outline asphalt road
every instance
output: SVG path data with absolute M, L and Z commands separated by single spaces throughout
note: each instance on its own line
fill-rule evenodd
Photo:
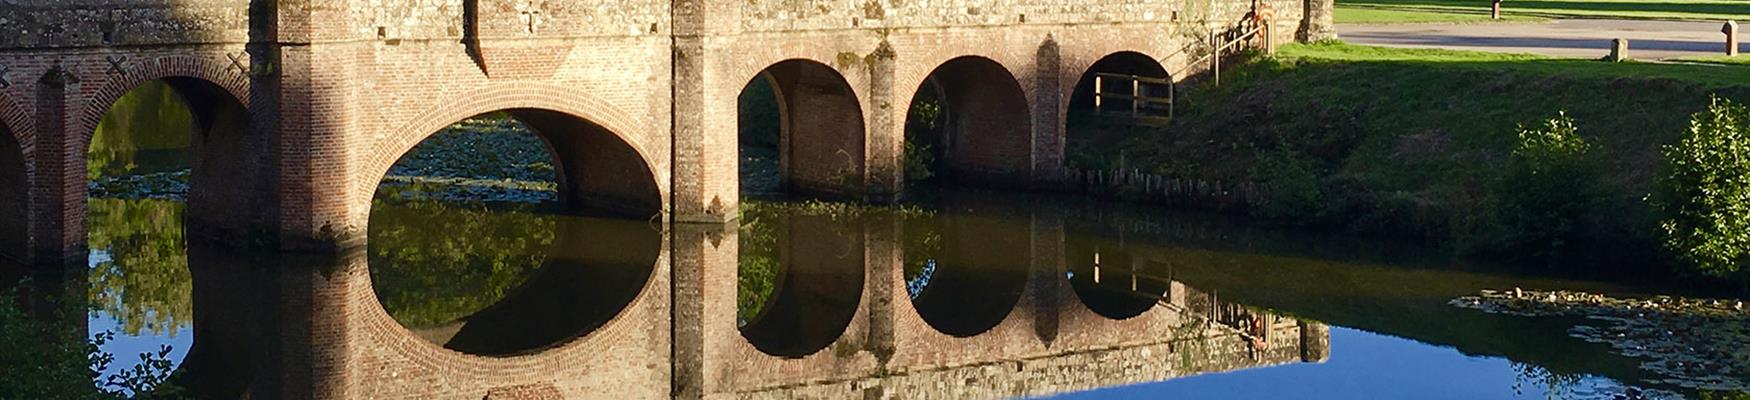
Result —
M 1435 48 L 1539 54 L 1563 57 L 1599 58 L 1608 54 L 1613 38 L 1628 38 L 1631 58 L 1651 60 L 1685 56 L 1724 55 L 1724 35 L 1721 31 L 1723 22 L 1699 22 L 1587 19 L 1572 19 L 1541 23 L 1423 24 L 1339 24 L 1340 38 L 1350 43 L 1398 47 Z M 1740 22 L 1740 49 L 1750 55 L 1750 24 Z

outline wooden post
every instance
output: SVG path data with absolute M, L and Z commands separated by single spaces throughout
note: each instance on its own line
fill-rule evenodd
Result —
M 1143 105 L 1143 81 L 1132 75 L 1131 80 L 1131 114 L 1132 120 L 1141 110 L 1141 105 Z
M 1220 72 L 1221 54 L 1222 50 L 1221 47 L 1217 47 L 1215 54 L 1211 57 L 1212 63 L 1213 82 L 1216 86 L 1220 86 Z
M 1100 111 L 1103 101 L 1102 97 L 1103 87 L 1103 76 L 1097 75 L 1096 74 L 1094 84 L 1095 84 L 1094 91 L 1094 104 L 1096 113 Z
M 1502 0 L 1492 0 L 1491 19 L 1497 20 L 1501 19 Z
M 1728 56 L 1735 56 L 1739 54 L 1738 26 L 1735 21 L 1727 20 L 1722 29 L 1726 37 L 1726 44 L 1725 54 Z

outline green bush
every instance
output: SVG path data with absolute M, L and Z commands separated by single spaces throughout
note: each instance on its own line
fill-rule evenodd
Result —
M 1708 109 L 1692 116 L 1690 129 L 1678 143 L 1662 148 L 1666 163 L 1660 175 L 1656 190 L 1649 199 L 1660 214 L 1659 232 L 1665 248 L 1681 262 L 1702 273 L 1718 276 L 1741 275 L 1745 261 L 1750 260 L 1750 141 L 1750 108 L 1716 97 Z
M 1577 133 L 1574 120 L 1562 111 L 1538 128 L 1520 127 L 1515 145 L 1508 160 L 1507 167 L 1493 189 L 1495 203 L 1491 210 L 1493 235 L 1486 239 L 1494 242 L 1491 250 L 1522 256 L 1553 257 L 1561 255 L 1585 235 L 1594 230 L 1593 215 L 1602 196 L 1599 185 L 1599 165 L 1594 156 L 1593 146 Z

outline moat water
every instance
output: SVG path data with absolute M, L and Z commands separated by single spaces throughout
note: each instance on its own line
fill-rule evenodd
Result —
M 1555 276 L 1531 270 L 1461 260 L 1426 244 L 1284 229 L 1236 219 L 1070 196 L 936 189 L 920 191 L 902 205 L 871 207 L 756 196 L 743 200 L 741 219 L 730 228 L 738 253 L 735 327 L 752 346 L 774 357 L 799 357 L 832 350 L 867 301 L 866 283 L 894 261 L 912 310 L 934 330 L 958 338 L 989 334 L 1018 308 L 1035 307 L 1036 287 L 1061 287 L 1074 293 L 1062 307 L 1083 307 L 1111 321 L 1161 313 L 1209 332 L 1257 333 L 1256 321 L 1328 326 L 1328 356 L 1271 360 L 1265 351 L 1226 356 L 1234 367 L 1171 370 L 1172 379 L 1142 379 L 1054 394 L 1065 398 L 1324 399 L 1393 398 L 1442 399 L 1742 399 L 1750 371 L 1680 371 L 1649 367 L 1650 356 L 1574 337 L 1575 330 L 1608 322 L 1592 319 L 1503 315 L 1452 306 L 1450 300 L 1488 289 L 1573 290 L 1632 297 L 1685 293 L 1664 287 Z M 552 211 L 552 186 L 499 184 L 540 178 L 539 157 L 508 161 L 534 176 L 425 167 L 417 153 L 391 174 L 372 211 L 367 260 L 372 288 L 383 311 L 417 337 L 452 351 L 488 356 L 528 354 L 592 334 L 647 297 L 638 295 L 656 281 L 674 230 L 648 220 L 578 217 Z M 114 333 L 98 350 L 116 356 L 105 376 L 134 369 L 148 352 L 177 369 L 189 364 L 229 365 L 223 356 L 190 354 L 203 340 L 221 344 L 252 339 L 215 337 L 251 320 L 216 287 L 246 286 L 255 261 L 276 256 L 191 247 L 183 234 L 182 180 L 175 169 L 133 168 L 121 178 L 97 178 L 90 207 L 90 258 L 83 276 L 37 276 L 11 266 L 6 277 L 31 276 L 35 294 L 70 293 L 88 306 L 87 319 L 55 322 L 91 334 Z M 249 378 L 209 372 L 171 380 L 198 393 L 237 393 Z M 1750 349 L 1690 349 L 1695 357 L 1746 357 Z M 462 179 L 408 191 L 408 182 L 430 177 Z M 1056 325 L 1049 338 L 1099 335 Z M 956 396 L 953 386 L 940 393 L 891 393 L 900 398 Z M 1026 362 L 996 357 L 978 363 Z M 1697 375 L 1710 377 L 1712 384 L 1694 385 Z M 135 166 L 152 164 L 142 156 L 131 158 Z
M 967 192 L 945 193 L 898 208 L 848 208 L 816 203 L 750 200 L 740 225 L 739 322 L 747 337 L 772 354 L 808 355 L 842 334 L 850 311 L 855 309 L 865 262 L 846 251 L 874 226 L 886 226 L 903 251 L 906 283 L 913 293 L 946 283 L 968 291 L 933 309 L 917 304 L 938 330 L 976 336 L 1014 308 L 1029 265 L 1062 263 L 1063 276 L 1086 306 L 1121 318 L 1139 304 L 1111 298 L 1161 296 L 1160 286 L 1173 282 L 1258 311 L 1330 324 L 1328 360 L 1227 371 L 1064 394 L 1068 398 L 1125 398 L 1172 396 L 1191 398 L 1584 398 L 1718 398 L 1715 393 L 1664 383 L 1668 377 L 1640 366 L 1645 360 L 1569 336 L 1570 330 L 1589 321 L 1489 314 L 1448 305 L 1450 299 L 1488 289 L 1579 290 L 1629 296 L 1651 295 L 1658 289 L 1516 273 L 1504 268 L 1460 262 L 1419 246 L 1261 227 L 1227 219 L 1076 198 Z M 588 333 L 631 304 L 654 270 L 663 232 L 644 222 L 561 216 L 535 211 L 450 206 L 439 201 L 379 204 L 373 215 L 369 262 L 374 289 L 387 313 L 419 336 L 453 350 L 477 354 L 515 354 Z M 173 200 L 94 200 L 89 280 L 89 333 L 116 333 L 100 350 L 117 355 L 112 371 L 133 368 L 136 354 L 169 348 L 168 358 L 179 364 L 198 338 L 192 270 L 250 267 L 235 265 L 192 265 L 179 233 L 181 205 Z M 785 287 L 784 275 L 823 278 L 827 291 Z M 1062 260 L 1031 259 L 1040 247 L 1061 246 Z M 791 327 L 750 332 L 763 321 L 785 318 Z M 1102 273 L 1118 284 L 1092 284 L 1091 277 Z

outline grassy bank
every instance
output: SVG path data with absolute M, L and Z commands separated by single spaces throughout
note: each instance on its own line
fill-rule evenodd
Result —
M 1276 57 L 1255 57 L 1223 73 L 1223 86 L 1190 85 L 1182 95 L 1171 127 L 1138 133 L 1070 133 L 1080 149 L 1124 148 L 1126 163 L 1145 166 L 1162 175 L 1211 180 L 1261 182 L 1273 188 L 1268 204 L 1250 211 L 1259 216 L 1291 224 L 1334 227 L 1361 233 L 1417 236 L 1462 250 L 1571 266 L 1599 260 L 1574 255 L 1607 255 L 1608 261 L 1635 260 L 1633 265 L 1652 265 L 1657 249 L 1653 211 L 1644 201 L 1661 164 L 1660 145 L 1674 143 L 1687 128 L 1691 114 L 1708 107 L 1710 95 L 1750 101 L 1750 68 L 1740 66 L 1610 63 L 1488 53 L 1392 49 L 1334 44 L 1285 46 Z M 1561 251 L 1527 251 L 1501 243 L 1516 233 L 1498 216 L 1503 195 L 1516 189 L 1502 184 L 1521 126 L 1538 126 L 1564 110 L 1576 121 L 1577 133 L 1592 145 L 1588 156 L 1600 163 L 1596 198 L 1583 213 L 1597 220 L 1563 242 L 1536 247 Z M 1075 154 L 1071 159 L 1114 160 L 1114 154 Z
M 1740 0 L 1539 0 L 1535 1 L 1503 1 L 1503 15 L 1509 21 L 1520 21 L 1550 18 L 1613 18 L 1636 19 L 1674 19 L 1718 21 L 1728 19 L 1742 20 L 1750 19 L 1750 9 Z M 1491 3 L 1487 0 L 1339 0 L 1337 4 L 1335 19 L 1340 23 L 1472 22 L 1488 21 Z

